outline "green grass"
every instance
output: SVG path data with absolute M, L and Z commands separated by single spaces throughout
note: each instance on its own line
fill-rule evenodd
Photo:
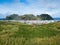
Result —
M 0 45 L 60 45 L 60 22 L 47 24 L 39 25 L 33 25 L 35 24 L 31 25 L 25 24 L 17 22 L 1 22 L 0 20 Z

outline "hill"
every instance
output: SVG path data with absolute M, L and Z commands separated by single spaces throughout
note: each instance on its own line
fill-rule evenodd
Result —
M 0 20 L 0 45 L 60 45 L 60 22 L 53 23 L 41 25 L 36 25 L 32 24 L 34 25 L 29 25 L 17 22 L 3 22 L 5 21 L 1 22 Z
M 41 19 L 42 20 L 53 20 L 53 18 L 48 14 L 42 14 L 39 16 Z
M 6 17 L 7 20 L 55 20 L 48 14 L 43 14 L 35 16 L 36 15 L 30 14 L 25 14 L 21 16 L 20 16 L 17 14 L 12 14 Z

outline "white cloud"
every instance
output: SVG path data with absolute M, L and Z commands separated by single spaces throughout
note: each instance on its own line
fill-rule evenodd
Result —
M 25 0 L 30 4 L 25 4 L 24 2 L 22 3 L 18 1 L 20 0 L 14 0 L 14 3 L 8 4 L 3 4 L 1 5 L 0 3 L 0 13 L 5 14 L 16 13 L 21 15 L 24 14 L 31 14 L 29 13 L 34 14 L 35 14 L 35 15 L 43 13 L 47 13 L 54 17 L 58 16 L 56 17 L 59 17 L 59 15 L 57 16 L 58 15 L 56 14 L 60 14 L 60 8 L 59 3 L 56 2 L 56 0 L 54 2 L 51 0 Z

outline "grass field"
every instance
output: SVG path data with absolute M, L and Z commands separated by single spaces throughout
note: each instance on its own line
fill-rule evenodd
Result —
M 0 20 L 0 45 L 60 45 L 60 22 L 53 23 L 40 25 L 34 25 L 36 24 L 30 25 L 17 22 L 1 22 Z

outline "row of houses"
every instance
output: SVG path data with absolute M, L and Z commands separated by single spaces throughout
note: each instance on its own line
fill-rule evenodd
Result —
M 38 24 L 38 25 L 42 24 L 46 24 L 56 22 L 58 21 L 52 20 L 21 20 L 16 22 L 20 22 L 28 24 Z
M 4 21 L 15 22 L 19 22 L 29 24 L 40 24 L 38 25 L 42 24 L 46 24 L 56 22 L 60 20 L 5 20 Z M 1 21 L 3 21 L 3 20 L 0 20 Z

